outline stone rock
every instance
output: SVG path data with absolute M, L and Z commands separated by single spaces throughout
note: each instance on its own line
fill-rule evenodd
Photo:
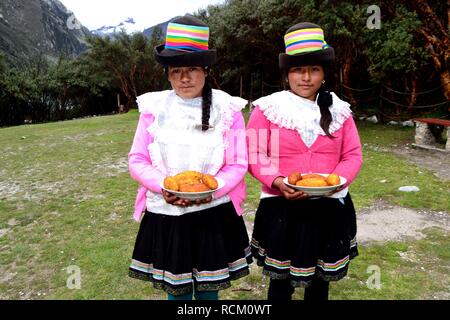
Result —
M 378 123 L 378 120 L 376 115 L 374 115 L 372 116 L 367 118 L 366 121 L 373 123 L 376 123 L 374 124 Z
M 403 186 L 398 189 L 398 190 L 404 192 L 417 192 L 421 190 L 416 186 Z
M 415 143 L 419 145 L 431 145 L 435 142 L 435 138 L 434 137 L 429 129 L 428 124 L 420 122 L 417 122 L 416 124 L 415 139 Z

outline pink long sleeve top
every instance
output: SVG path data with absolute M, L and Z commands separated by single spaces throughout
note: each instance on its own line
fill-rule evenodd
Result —
M 246 196 L 246 191 L 244 178 L 248 168 L 248 162 L 247 149 L 245 137 L 245 125 L 243 117 L 240 110 L 246 103 L 238 100 L 239 98 L 228 96 L 223 92 L 214 89 L 213 102 L 215 96 L 220 96 L 224 100 L 235 101 L 236 104 L 228 109 L 232 113 L 229 118 L 232 122 L 229 129 L 224 134 L 225 143 L 228 147 L 224 151 L 224 158 L 223 165 L 215 176 L 220 178 L 225 182 L 225 186 L 214 194 L 215 199 L 228 195 L 231 200 L 238 215 L 242 215 L 243 211 L 242 206 Z M 132 146 L 128 156 L 129 162 L 129 171 L 132 178 L 139 183 L 139 187 L 135 203 L 134 219 L 139 222 L 141 217 L 147 206 L 146 198 L 146 194 L 148 190 L 155 193 L 162 193 L 161 188 L 161 184 L 165 176 L 154 164 L 150 155 L 148 147 L 154 141 L 154 135 L 148 130 L 155 120 L 155 116 L 151 112 L 151 106 L 140 107 L 140 116 Z M 150 212 L 152 208 L 147 208 Z
M 333 121 L 329 128 L 334 138 L 327 137 L 319 125 L 320 117 L 320 112 L 316 103 L 299 97 L 288 91 L 284 91 L 261 99 L 254 102 L 255 107 L 251 115 L 247 128 L 247 132 L 249 151 L 249 172 L 262 183 L 262 192 L 271 195 L 281 195 L 279 190 L 272 188 L 273 181 L 278 177 L 285 177 L 296 171 L 303 173 L 330 173 L 334 172 L 347 179 L 346 187 L 351 184 L 356 177 L 362 165 L 362 153 L 359 135 L 348 105 L 333 94 L 333 106 L 330 110 L 333 116 Z M 303 140 L 309 140 L 308 146 Z

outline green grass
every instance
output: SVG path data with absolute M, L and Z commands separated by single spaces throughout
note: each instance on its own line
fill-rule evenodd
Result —
M 448 236 L 443 233 L 441 229 L 435 228 L 429 228 L 424 231 L 427 236 L 424 240 L 404 242 L 392 242 L 364 247 L 360 247 L 360 255 L 351 264 L 348 276 L 337 284 L 331 286 L 330 296 L 336 299 L 431 299 L 442 298 L 442 294 L 448 293 L 449 285 L 448 273 L 450 265 L 448 247 L 449 243 Z M 380 273 L 381 285 L 379 289 L 367 286 L 367 282 L 373 273 L 369 266 L 378 266 Z
M 137 110 L 127 114 L 45 124 L 0 129 L 0 299 L 165 299 L 165 295 L 147 283 L 129 278 L 127 272 L 138 226 L 131 218 L 137 185 L 130 177 L 127 170 L 127 154 L 130 148 L 138 118 Z M 396 242 L 360 247 L 360 256 L 352 261 L 348 277 L 332 285 L 331 299 L 430 299 L 448 291 L 450 283 L 448 279 L 450 260 L 448 235 L 440 229 L 428 229 L 426 238 L 419 241 Z M 359 176 L 350 188 L 357 208 L 366 207 L 380 199 L 406 207 L 431 209 L 450 212 L 450 184 L 439 180 L 428 170 L 413 165 L 385 150 L 395 144 L 399 146 L 412 141 L 413 130 L 393 127 L 358 124 L 364 148 L 364 165 Z M 265 299 L 268 279 L 261 276 L 259 267 L 253 265 L 251 275 L 233 283 L 233 287 L 221 293 L 221 299 Z M 246 175 L 248 197 L 245 206 L 247 210 L 254 210 L 258 204 L 260 187 L 254 177 Z M 382 289 L 368 289 L 365 283 L 370 275 L 366 270 L 373 264 L 381 268 Z M 67 267 L 77 265 L 81 272 L 81 290 L 67 289 Z M 397 192 L 398 187 L 407 184 L 420 186 L 420 194 Z M 296 297 L 301 298 L 303 290 L 297 290 Z M 249 214 L 246 219 L 253 221 L 253 215 Z

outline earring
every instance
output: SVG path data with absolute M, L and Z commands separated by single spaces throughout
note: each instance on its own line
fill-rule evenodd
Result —
M 322 80 L 322 84 L 325 84 L 325 80 Z

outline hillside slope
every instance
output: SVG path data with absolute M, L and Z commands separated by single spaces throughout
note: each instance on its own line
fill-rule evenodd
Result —
M 4 54 L 8 62 L 15 63 L 21 60 L 42 55 L 51 59 L 55 59 L 62 53 L 71 56 L 75 56 L 87 49 L 85 39 L 90 33 L 88 29 L 79 24 L 74 15 L 59 0 L 2 0 L 0 3 L 0 52 Z

